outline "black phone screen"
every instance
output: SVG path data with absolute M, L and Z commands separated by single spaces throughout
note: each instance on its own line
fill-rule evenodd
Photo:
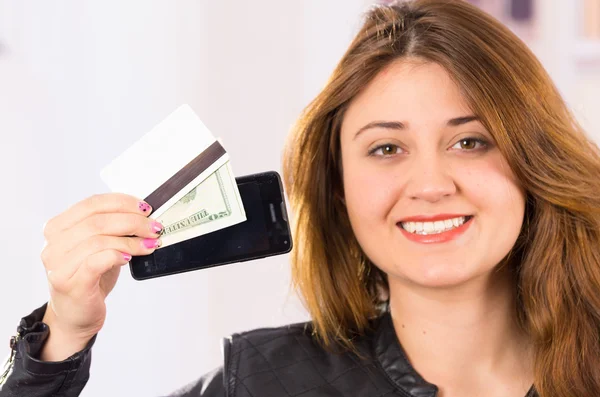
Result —
M 292 247 L 292 242 L 279 175 L 275 171 L 241 177 L 236 179 L 246 214 L 247 220 L 233 226 L 156 250 L 152 255 L 135 257 L 130 262 L 131 273 L 135 279 L 144 279 L 254 259 L 289 252 Z

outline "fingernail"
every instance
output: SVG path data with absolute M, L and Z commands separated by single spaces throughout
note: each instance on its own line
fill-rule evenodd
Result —
M 161 223 L 154 221 L 153 223 L 152 221 L 151 227 L 154 233 L 159 234 L 161 233 L 163 229 L 163 225 Z
M 123 253 L 123 257 L 125 261 L 129 262 L 132 258 L 133 257 L 129 254 L 125 253 Z
M 149 249 L 156 248 L 160 247 L 162 243 L 160 239 L 156 239 L 146 238 L 148 239 L 144 239 L 143 242 L 144 247 Z
M 151 211 L 151 207 L 148 203 L 144 202 L 139 202 L 138 206 L 141 211 L 145 213 L 149 213 Z

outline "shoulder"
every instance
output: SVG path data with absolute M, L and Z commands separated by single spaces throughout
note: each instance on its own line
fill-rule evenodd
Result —
M 287 357 L 293 357 L 297 362 L 300 357 L 310 357 L 315 358 L 329 355 L 334 356 L 340 356 L 349 354 L 349 352 L 333 346 L 329 349 L 324 348 L 315 336 L 313 321 L 296 323 L 275 327 L 266 327 L 233 334 L 224 340 L 224 345 L 227 350 L 226 355 L 231 359 L 235 359 L 240 356 L 257 361 L 273 358 L 279 360 L 283 360 Z M 361 355 L 371 350 L 374 335 L 372 331 L 354 339 L 354 345 Z M 372 323 L 372 329 L 378 328 L 379 318 Z
M 319 395 L 318 391 L 325 393 L 332 386 L 333 382 L 339 382 L 338 388 L 344 388 L 352 376 L 360 376 L 374 367 L 372 356 L 371 339 L 367 336 L 357 339 L 355 345 L 363 353 L 360 360 L 354 353 L 347 351 L 335 351 L 323 347 L 313 335 L 313 323 L 305 322 L 276 327 L 256 329 L 251 331 L 234 334 L 224 340 L 224 351 L 225 355 L 224 370 L 225 385 L 229 396 L 248 395 L 296 395 L 311 390 L 315 393 L 306 395 Z
M 312 335 L 313 330 L 313 326 L 312 322 L 303 322 L 274 327 L 270 327 L 260 328 L 249 331 L 233 334 L 229 337 L 225 339 L 225 345 L 229 350 L 227 355 L 229 359 L 237 359 L 240 355 L 247 359 L 251 359 L 259 361 L 273 356 L 283 358 L 288 355 L 293 355 L 297 358 L 300 353 L 307 352 L 315 352 L 321 350 L 321 348 Z
M 307 364 L 311 358 L 325 354 L 311 335 L 313 327 L 311 322 L 305 322 L 286 325 L 278 327 L 261 328 L 234 334 L 223 340 L 224 360 L 224 385 L 228 392 L 228 396 L 244 395 L 245 391 L 250 395 L 261 395 L 265 393 L 272 395 L 288 395 L 284 385 L 297 379 L 298 374 L 305 374 Z

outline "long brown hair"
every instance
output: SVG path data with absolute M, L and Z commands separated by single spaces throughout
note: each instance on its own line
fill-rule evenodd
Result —
M 524 43 L 499 22 L 477 8 L 461 0 L 417 0 L 375 6 L 366 13 L 365 21 L 322 91 L 305 109 L 291 133 L 284 156 L 284 178 L 295 219 L 295 247 L 292 257 L 293 281 L 312 316 L 316 336 L 325 347 L 336 345 L 352 349 L 352 336 L 365 332 L 371 318 L 378 315 L 389 291 L 386 277 L 363 253 L 352 231 L 344 201 L 340 162 L 340 126 L 346 110 L 353 99 L 381 70 L 392 62 L 409 57 L 437 63 L 446 69 L 461 89 L 472 109 L 492 135 L 527 194 L 524 224 L 516 244 L 500 265 L 510 266 L 516 274 L 517 315 L 524 330 L 530 335 L 535 347 L 535 387 L 541 397 L 600 396 L 600 149 L 576 122 L 544 68 Z

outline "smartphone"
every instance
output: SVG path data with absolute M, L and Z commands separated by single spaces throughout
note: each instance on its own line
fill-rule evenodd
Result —
M 130 263 L 130 270 L 134 279 L 142 280 L 239 262 L 247 261 L 290 252 L 292 248 L 292 238 L 288 220 L 281 179 L 277 172 L 271 171 L 235 178 L 246 213 L 247 220 L 238 224 L 157 250 L 151 255 L 133 257 Z

